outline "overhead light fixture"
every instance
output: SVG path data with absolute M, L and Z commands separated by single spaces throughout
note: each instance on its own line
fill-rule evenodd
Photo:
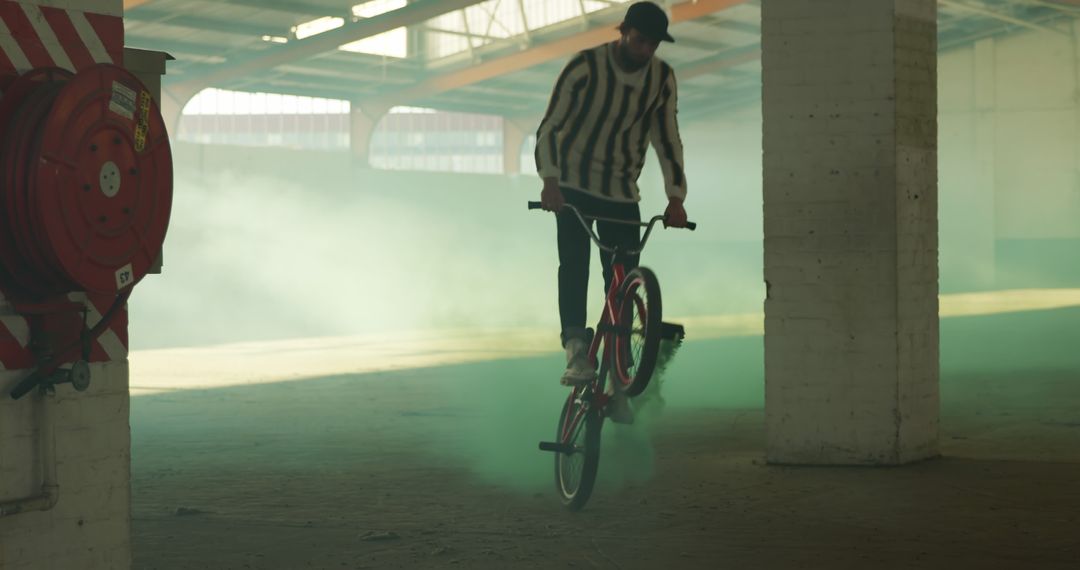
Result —
M 389 114 L 435 114 L 439 111 L 430 108 L 406 106 L 397 106 L 389 109 Z
M 284 44 L 288 42 L 288 38 L 279 36 L 262 35 L 262 40 L 267 42 L 280 44 Z
M 300 24 L 294 27 L 292 31 L 296 39 L 300 40 L 326 32 L 344 26 L 345 22 L 343 18 L 337 17 L 330 17 L 328 16 Z
M 408 56 L 408 37 L 407 28 L 400 27 L 380 34 L 338 47 L 343 51 L 376 55 L 387 57 L 404 58 Z M 352 6 L 353 19 L 357 21 L 362 19 L 375 17 L 407 6 L 407 0 L 371 0 Z
M 384 13 L 403 8 L 407 5 L 407 0 L 371 0 L 352 6 L 352 12 L 354 18 L 370 18 Z

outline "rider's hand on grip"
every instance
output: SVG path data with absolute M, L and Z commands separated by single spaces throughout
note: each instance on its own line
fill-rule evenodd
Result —
M 664 215 L 664 223 L 665 227 L 676 227 L 681 228 L 688 227 L 687 214 L 680 199 L 671 198 Z
M 558 212 L 566 202 L 559 186 L 558 178 L 545 178 L 540 200 L 542 209 L 547 211 Z

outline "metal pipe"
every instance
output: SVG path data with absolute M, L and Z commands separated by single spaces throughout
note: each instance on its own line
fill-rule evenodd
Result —
M 27 497 L 5 502 L 0 502 L 0 517 L 13 516 L 21 513 L 50 510 L 57 504 L 59 496 L 59 486 L 57 481 L 55 432 L 53 412 L 55 396 L 47 391 L 41 390 L 36 401 L 37 416 L 39 420 L 39 429 L 38 433 L 41 452 L 41 458 L 43 478 L 40 493 Z

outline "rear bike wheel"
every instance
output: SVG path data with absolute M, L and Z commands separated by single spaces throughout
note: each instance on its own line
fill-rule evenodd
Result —
M 555 476 L 556 488 L 564 506 L 573 511 L 581 509 L 589 499 L 593 489 L 598 469 L 602 418 L 592 404 L 593 396 L 591 386 L 574 388 L 563 407 L 557 430 L 557 442 L 573 446 L 573 451 L 569 453 L 558 452 L 555 456 Z
M 614 385 L 630 396 L 636 396 L 646 389 L 656 365 L 661 335 L 662 305 L 659 283 L 654 273 L 646 267 L 638 267 L 628 273 L 618 295 L 619 302 L 614 347 Z

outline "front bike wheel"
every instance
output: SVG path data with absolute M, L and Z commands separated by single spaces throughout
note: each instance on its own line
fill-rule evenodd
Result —
M 597 410 L 592 407 L 592 393 L 590 387 L 580 387 L 573 390 L 563 407 L 558 426 L 557 442 L 572 446 L 572 451 L 568 453 L 559 452 L 555 454 L 555 475 L 556 487 L 564 506 L 573 511 L 580 510 L 587 502 L 592 492 L 598 470 L 602 419 Z
M 639 267 L 628 273 L 619 293 L 620 302 L 617 317 L 614 352 L 615 385 L 629 396 L 635 396 L 644 391 L 650 380 L 657 361 L 661 333 L 662 305 L 659 283 L 654 273 L 646 267 Z

